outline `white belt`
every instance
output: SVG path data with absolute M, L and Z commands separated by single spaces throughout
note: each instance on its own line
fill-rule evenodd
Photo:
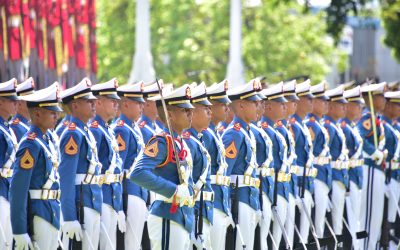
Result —
M 231 183 L 234 185 L 236 185 L 236 180 L 238 180 L 238 188 L 243 187 L 252 187 L 259 188 L 260 184 L 260 180 L 258 178 L 254 178 L 250 176 L 246 175 L 231 175 Z
M 229 186 L 231 181 L 230 177 L 228 176 L 226 176 L 219 174 L 215 175 L 212 175 L 210 176 L 211 180 L 211 184 L 213 184 L 223 186 Z
M 258 167 L 257 172 L 258 177 L 261 173 L 263 178 L 264 177 L 270 176 L 273 177 L 275 172 L 274 168 L 270 167 L 272 168 L 259 168 Z
M 12 15 L 8 17 L 8 24 L 10 27 L 17 28 L 21 25 L 21 19 L 19 15 Z
M 330 157 L 316 157 L 313 159 L 313 163 L 319 165 L 324 165 L 329 163 L 330 161 Z
M 278 174 L 277 181 L 280 182 L 287 182 L 291 180 L 291 174 L 284 172 L 279 172 Z
M 103 174 L 105 175 L 100 175 L 101 181 L 100 179 L 101 184 L 110 184 L 115 183 L 122 182 L 123 176 L 123 174 Z
M 338 170 L 347 169 L 348 169 L 349 165 L 349 162 L 347 161 L 332 161 L 331 163 L 331 167 Z
M 352 168 L 360 166 L 363 166 L 364 164 L 364 159 L 350 159 L 349 162 L 349 167 Z
M 85 174 L 76 174 L 75 183 L 75 185 L 79 185 L 84 184 L 82 185 L 91 184 L 96 184 L 100 185 L 101 183 L 102 177 L 101 175 Z
M 203 201 L 213 201 L 214 199 L 214 192 L 203 191 Z M 196 201 L 200 201 L 201 194 L 200 192 L 196 199 Z
M 318 170 L 319 169 L 306 167 L 306 171 L 305 176 L 309 177 L 313 177 L 315 178 L 317 176 Z M 297 173 L 298 176 L 303 176 L 304 172 L 304 167 L 299 166 Z
M 30 197 L 31 199 L 48 200 L 58 200 L 60 199 L 61 191 L 59 190 L 53 190 L 44 189 L 40 190 L 29 190 Z
M 290 168 L 290 173 L 292 174 L 296 174 L 296 176 L 299 168 L 297 165 L 292 165 Z
M 4 178 L 8 178 L 12 177 L 13 173 L 13 169 L 9 168 L 4 168 L 4 167 L 0 169 L 0 176 Z
M 166 203 L 172 203 L 173 201 L 173 196 L 172 198 L 168 198 L 162 195 L 156 193 L 155 196 L 155 200 L 162 201 Z M 189 197 L 189 199 L 185 200 L 184 205 L 185 206 L 193 207 L 194 206 L 193 197 L 191 197 L 193 196 Z

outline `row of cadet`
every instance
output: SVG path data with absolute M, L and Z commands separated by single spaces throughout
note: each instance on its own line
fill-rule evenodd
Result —
M 87 77 L 73 87 L 60 92 L 58 83 L 35 92 L 33 80 L 29 79 L 17 85 L 15 78 L 0 84 L 0 249 L 197 249 L 314 249 L 337 247 L 344 249 L 375 249 L 379 247 L 396 247 L 399 235 L 395 223 L 398 218 L 400 189 L 400 91 L 386 91 L 387 83 L 370 83 L 360 86 L 345 84 L 326 91 L 326 81 L 311 86 L 310 81 L 277 83 L 265 89 L 256 78 L 246 84 L 230 89 L 226 80 L 208 87 L 204 84 L 186 84 L 176 89 L 159 81 L 147 84 L 142 82 L 119 86 L 116 79 L 93 85 Z M 57 125 L 62 111 L 66 114 Z

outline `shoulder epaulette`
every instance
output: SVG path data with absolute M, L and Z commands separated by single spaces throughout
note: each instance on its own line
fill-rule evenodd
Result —
M 239 123 L 235 123 L 233 127 L 236 131 L 239 131 L 241 128 L 241 124 Z
M 122 120 L 118 120 L 117 125 L 119 127 L 124 126 L 124 121 Z
M 313 116 L 309 118 L 310 123 L 311 122 L 315 122 L 315 116 L 314 118 Z
M 32 132 L 28 134 L 27 139 L 30 140 L 35 140 L 37 137 L 37 133 L 33 132 Z
M 91 124 L 91 128 L 98 128 L 99 124 L 98 121 L 93 121 Z
M 72 123 L 69 123 L 68 128 L 68 130 L 75 130 L 76 128 L 76 124 L 74 122 L 70 122 Z
M 189 139 L 191 135 L 189 131 L 186 131 L 182 133 L 182 137 L 186 139 Z
M 20 123 L 20 119 L 19 118 L 15 118 L 14 120 L 13 118 L 12 124 L 14 125 L 18 125 Z
M 137 125 L 141 128 L 144 128 L 146 124 L 146 121 L 144 120 L 142 121 Z

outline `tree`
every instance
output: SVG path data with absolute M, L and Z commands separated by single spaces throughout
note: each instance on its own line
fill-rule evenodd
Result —
M 397 61 L 400 62 L 400 39 L 399 35 L 400 19 L 400 2 L 392 0 L 391 1 L 382 1 L 382 5 L 381 16 L 386 33 L 384 40 L 384 43 L 391 48 L 392 53 Z
M 195 81 L 204 81 L 209 84 L 223 80 L 225 76 L 228 59 L 229 41 L 229 1 L 208 0 L 204 1 L 182 0 L 178 1 L 170 0 L 157 1 L 153 0 L 151 4 L 151 32 L 152 50 L 156 72 L 158 77 L 178 85 Z M 276 81 L 298 75 L 308 75 L 316 82 L 322 79 L 328 72 L 333 56 L 337 52 L 332 42 L 328 42 L 326 35 L 326 26 L 323 12 L 318 14 L 304 13 L 301 6 L 294 2 L 289 2 L 285 4 L 276 4 L 265 0 L 262 6 L 255 8 L 244 8 L 243 13 L 243 55 L 248 79 L 264 74 L 270 81 Z M 102 82 L 115 76 L 119 78 L 122 84 L 128 78 L 134 49 L 134 29 L 135 2 L 128 0 L 98 0 L 98 14 L 99 26 L 98 30 L 99 78 Z

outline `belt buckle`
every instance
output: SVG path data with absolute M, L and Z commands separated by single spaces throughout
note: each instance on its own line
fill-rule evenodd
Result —
M 47 200 L 49 199 L 50 191 L 51 190 L 46 189 L 42 189 L 41 198 L 43 200 Z
M 247 185 L 251 185 L 251 180 L 252 180 L 250 176 L 246 175 L 244 175 L 243 184 Z
M 255 187 L 258 188 L 260 187 L 260 180 L 259 179 L 255 179 Z
M 91 184 L 92 181 L 94 177 L 94 174 L 91 174 L 87 173 L 84 179 L 84 183 L 87 184 Z
M 226 186 L 230 186 L 231 182 L 231 181 L 230 177 L 226 176 L 224 179 L 223 185 L 224 184 Z
M 220 185 L 224 184 L 224 178 L 223 178 L 224 176 L 218 173 L 217 173 L 215 177 L 216 181 L 217 186 L 218 185 Z

